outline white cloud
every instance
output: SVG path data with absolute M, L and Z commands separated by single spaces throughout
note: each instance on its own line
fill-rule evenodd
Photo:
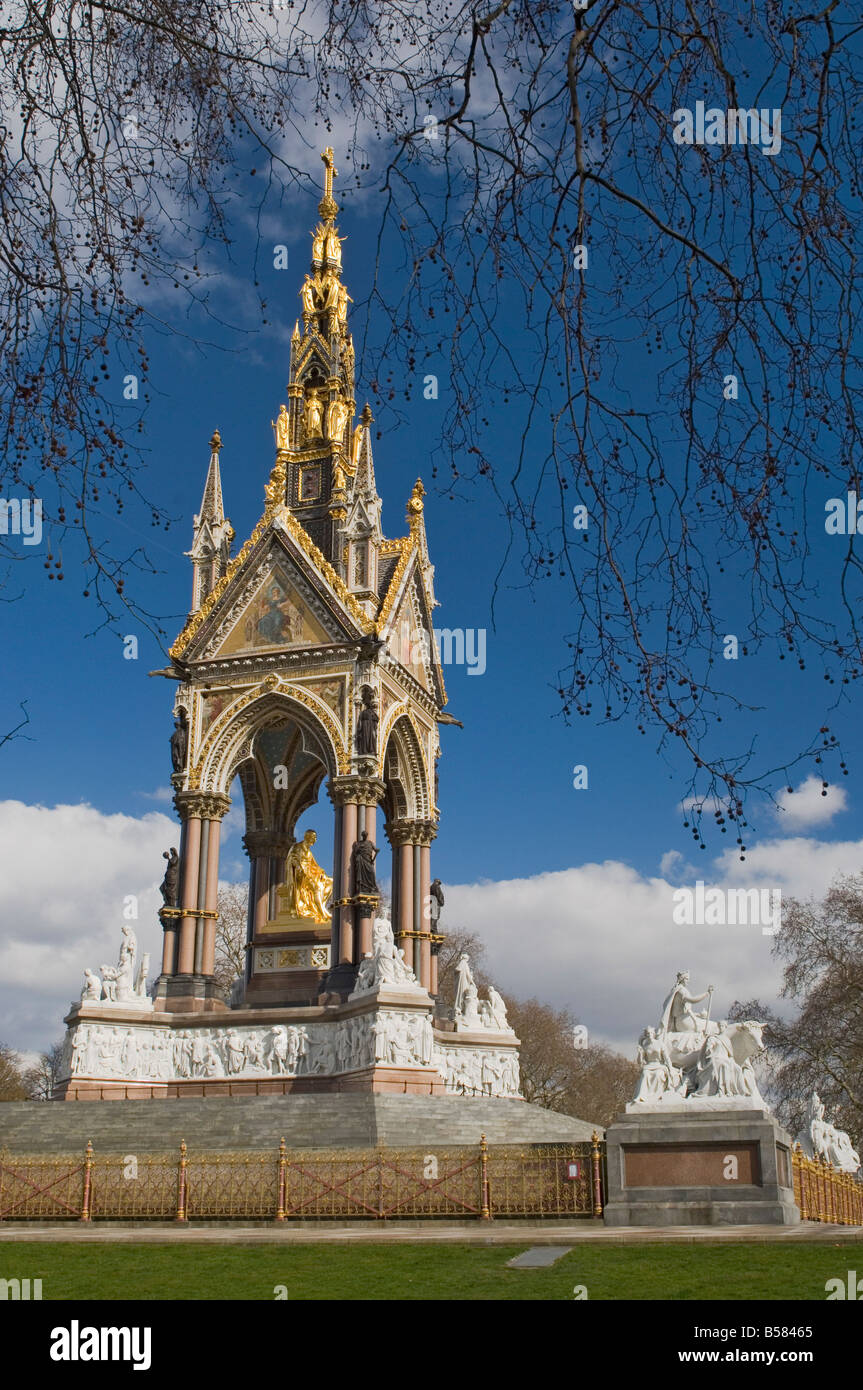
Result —
M 771 954 L 772 939 L 752 925 L 716 927 L 675 925 L 672 916 L 674 887 L 695 884 L 694 870 L 671 852 L 662 859 L 670 878 L 643 876 L 627 865 L 613 860 L 512 881 L 448 886 L 442 929 L 449 923 L 477 932 L 486 943 L 488 971 L 500 986 L 522 997 L 533 995 L 559 1006 L 569 1005 L 596 1040 L 605 1041 L 632 1056 L 642 1027 L 658 1019 L 661 1003 L 679 969 L 691 970 L 693 989 L 715 984 L 717 1017 L 735 1000 L 758 996 L 775 1000 L 781 981 L 781 967 Z M 783 898 L 821 896 L 836 876 L 863 868 L 863 842 L 827 843 L 800 837 L 765 842 L 751 850 L 742 864 L 735 848 L 699 866 L 697 876 L 716 886 L 781 888 Z
M 142 950 L 150 951 L 154 964 L 161 960 L 161 930 L 156 913 L 162 901 L 158 889 L 164 869 L 162 851 L 179 840 L 177 823 L 155 810 L 137 818 L 120 814 L 106 815 L 88 805 L 34 806 L 15 801 L 0 802 L 0 841 L 4 846 L 7 869 L 0 879 L 0 999 L 4 1040 L 18 1048 L 47 1046 L 62 1034 L 62 1019 L 71 1001 L 79 996 L 84 968 L 116 960 L 126 898 L 137 897 L 138 917 L 134 924 Z
M 447 886 L 443 927 L 475 929 L 487 944 L 487 967 L 497 983 L 512 992 L 571 1007 L 595 1039 L 607 1041 L 632 1055 L 640 1030 L 655 1018 L 678 969 L 690 969 L 694 988 L 715 984 L 717 1017 L 738 997 L 776 997 L 781 972 L 759 927 L 684 927 L 672 922 L 673 889 L 693 883 L 696 872 L 676 851 L 668 852 L 661 876 L 648 876 L 612 859 L 516 880 Z M 179 841 L 176 822 L 156 810 L 139 817 L 103 814 L 89 805 L 44 807 L 9 801 L 0 803 L 0 834 L 11 870 L 0 881 L 0 1036 L 18 1049 L 45 1047 L 60 1036 L 63 1016 L 80 991 L 83 969 L 116 959 L 125 897 L 138 897 L 137 935 L 157 971 L 161 953 L 158 886 L 163 872 L 162 850 Z M 799 837 L 763 842 L 741 864 L 735 848 L 697 867 L 697 876 L 714 885 L 781 888 L 784 896 L 820 896 L 839 873 L 853 873 L 863 866 L 863 841 L 832 843 Z M 234 875 L 231 850 L 221 864 L 226 876 L 244 877 L 246 862 Z M 235 815 L 226 835 L 231 846 L 240 839 Z
M 783 829 L 801 829 L 828 823 L 837 814 L 846 809 L 847 795 L 843 786 L 831 785 L 823 789 L 821 779 L 811 774 L 793 792 L 783 791 L 778 798 L 778 818 Z
M 150 792 L 140 792 L 139 794 L 143 799 L 166 804 L 171 802 L 174 794 L 172 788 L 168 786 L 161 786 Z

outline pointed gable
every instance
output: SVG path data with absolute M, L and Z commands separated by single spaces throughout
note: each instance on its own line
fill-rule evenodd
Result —
M 286 507 L 276 506 L 270 507 L 220 582 L 197 613 L 193 613 L 171 650 L 171 655 L 186 660 L 220 660 L 242 652 L 260 652 L 352 640 L 369 632 L 373 626 L 346 586 Z

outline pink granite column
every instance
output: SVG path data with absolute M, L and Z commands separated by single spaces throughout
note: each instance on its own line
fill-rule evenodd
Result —
M 402 843 L 399 847 L 399 911 L 398 928 L 399 938 L 396 945 L 404 949 L 406 963 L 412 967 L 412 938 L 401 934 L 414 931 L 413 914 L 414 901 L 413 846 L 409 843 Z
M 420 852 L 420 878 L 421 888 L 422 922 L 421 930 L 426 934 L 430 932 L 430 910 L 429 906 L 430 894 L 430 845 L 422 845 Z M 420 944 L 420 962 L 421 970 L 418 977 L 424 988 L 430 990 L 431 982 L 431 942 L 425 934 Z
M 253 928 L 255 933 L 259 933 L 269 918 L 270 866 L 270 856 L 268 852 L 257 854 L 254 861 L 255 879 Z
M 214 912 L 218 911 L 218 875 L 221 820 L 213 818 L 210 822 L 209 835 L 209 844 L 203 906 L 205 911 Z M 211 976 L 214 971 L 215 955 L 216 918 L 204 918 L 203 930 L 202 973 Z
M 413 906 L 414 932 L 419 934 L 423 929 L 423 912 L 421 858 L 421 845 L 415 842 L 412 846 L 413 882 Z M 417 979 L 421 981 L 421 941 L 416 934 L 413 939 L 413 952 L 412 959 L 408 957 Z
M 198 905 L 197 898 L 202 824 L 199 814 L 188 818 L 184 862 L 182 868 L 182 896 L 181 907 L 184 913 L 180 920 L 180 926 L 177 974 L 192 974 L 194 969 L 195 931 L 196 924 L 195 909 Z
M 176 919 L 173 919 L 172 924 L 163 928 L 163 949 L 161 973 L 163 977 L 172 976 L 175 971 L 176 946 L 177 936 Z
M 358 838 L 358 805 L 354 802 L 347 802 L 343 809 L 342 874 L 342 891 L 341 896 L 345 898 L 351 895 L 353 886 L 351 882 L 351 851 L 354 843 Z M 353 963 L 355 950 L 354 913 L 352 905 L 346 904 L 340 908 L 341 917 L 338 963 Z

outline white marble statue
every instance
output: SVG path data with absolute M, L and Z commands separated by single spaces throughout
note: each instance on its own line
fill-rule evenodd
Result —
M 85 983 L 81 993 L 81 997 L 82 1001 L 99 1000 L 102 994 L 102 980 L 96 973 L 88 968 L 85 968 L 84 973 L 85 979 Z
M 466 993 L 469 987 L 476 988 L 468 953 L 462 952 L 456 967 L 456 986 L 454 1008 L 456 1017 L 463 1013 Z
M 487 999 L 481 999 L 473 974 L 468 953 L 462 953 L 456 967 L 456 986 L 453 1016 L 457 1032 L 475 1032 L 481 1030 L 513 1034 L 513 1030 L 508 1022 L 505 1002 L 500 994 L 493 986 L 489 986 Z
M 806 1156 L 820 1158 L 839 1170 L 854 1175 L 861 1167 L 860 1153 L 855 1150 L 849 1135 L 832 1124 L 826 1118 L 825 1107 L 817 1092 L 813 1092 L 809 1102 L 807 1114 L 807 1130 L 798 1137 Z
M 145 953 L 139 959 L 136 935 L 130 924 L 125 924 L 122 929 L 122 938 L 117 966 L 106 964 L 101 966 L 100 977 L 90 969 L 84 970 L 85 982 L 81 995 L 81 1002 L 89 1004 L 98 1002 L 102 1005 L 120 1005 L 138 1010 L 153 1011 L 153 1001 L 147 996 L 147 978 L 149 967 L 149 955 Z
M 374 920 L 371 952 L 366 954 L 360 964 L 353 992 L 348 998 L 356 998 L 386 985 L 417 990 L 422 990 L 414 973 L 406 963 L 403 950 L 396 949 L 392 925 L 384 916 Z
M 736 1022 L 710 1020 L 710 1011 L 714 990 L 712 985 L 700 995 L 689 992 L 689 973 L 684 971 L 677 974 L 675 984 L 663 1003 L 659 1026 L 646 1028 L 639 1042 L 638 1057 L 641 1073 L 635 1095 L 626 1108 L 629 1113 L 644 1110 L 769 1110 L 758 1088 L 752 1061 L 764 1051 L 763 1025 L 753 1019 Z M 692 1007 L 706 999 L 708 1008 L 699 1011 Z

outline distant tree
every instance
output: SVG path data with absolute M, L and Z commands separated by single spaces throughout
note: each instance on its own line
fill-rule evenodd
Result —
M 568 1008 L 558 1009 L 532 998 L 524 1001 L 505 995 L 509 1020 L 521 1040 L 521 1085 L 525 1099 L 549 1109 L 575 1116 L 604 1128 L 620 1113 L 634 1092 L 638 1069 L 635 1063 L 601 1044 L 583 1045 L 576 1018 Z
M 36 1064 L 23 1072 L 23 1079 L 30 1100 L 49 1101 L 59 1080 L 60 1066 L 63 1050 L 63 1042 L 58 1042 L 41 1054 Z
M 483 967 L 485 955 L 485 946 L 478 934 L 469 932 L 461 927 L 444 927 L 445 934 L 438 957 L 438 998 L 439 1008 L 449 1010 L 454 1006 L 456 981 L 456 967 L 462 953 L 467 952 L 470 957 L 472 969 L 479 988 L 487 988 L 488 978 Z
M 796 1003 L 796 1013 L 787 1018 L 759 999 L 734 1003 L 734 1018 L 757 1017 L 765 1022 L 767 1084 L 781 1118 L 794 1136 L 804 1127 L 808 1100 L 816 1089 L 837 1123 L 859 1142 L 863 1137 L 863 874 L 837 877 L 822 902 L 783 900 L 781 929 L 774 939 L 773 954 L 786 962 L 780 997 Z
M 575 1015 L 567 1008 L 557 1009 L 534 998 L 521 1000 L 510 994 L 504 994 L 509 1020 L 520 1040 L 521 1089 L 525 1099 L 541 1106 L 587 1120 L 604 1128 L 623 1108 L 634 1092 L 638 1069 L 635 1063 L 599 1043 L 583 1048 Z M 463 951 L 469 954 L 475 979 L 481 992 L 487 989 L 490 979 L 485 967 L 486 947 L 479 936 L 462 928 L 448 929 L 439 956 L 439 1006 L 450 1010 L 454 1004 L 457 962 Z
M 216 927 L 214 975 L 218 983 L 227 995 L 236 977 L 243 978 L 245 974 L 248 897 L 248 886 L 244 884 L 231 884 L 220 887 L 218 898 L 219 916 Z
M 17 1052 L 5 1043 L 0 1043 L 0 1101 L 15 1101 L 28 1099 L 28 1089 L 25 1079 L 25 1070 L 22 1060 Z

